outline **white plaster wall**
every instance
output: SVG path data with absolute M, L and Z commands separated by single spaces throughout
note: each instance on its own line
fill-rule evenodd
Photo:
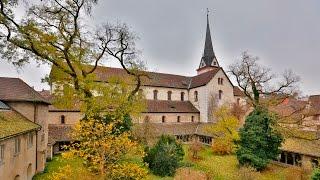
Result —
M 210 100 L 213 95 L 217 99 L 218 105 L 235 103 L 234 102 L 235 100 L 233 92 L 233 85 L 229 82 L 227 77 L 221 69 L 217 73 L 211 80 L 207 85 L 201 87 L 190 89 L 189 94 L 190 100 L 192 104 L 199 109 L 200 113 L 200 121 L 203 122 L 207 122 L 210 120 L 209 115 L 209 111 L 211 111 L 209 108 Z M 198 91 L 198 98 L 199 102 L 194 102 L 194 97 L 193 99 L 194 91 Z M 219 89 L 223 91 L 222 99 L 218 100 Z M 223 85 L 219 85 L 218 82 L 218 78 L 223 78 Z
M 154 90 L 158 90 L 158 100 L 168 100 L 168 91 L 170 91 L 172 92 L 171 96 L 171 100 L 176 101 L 180 101 L 181 99 L 181 92 L 183 92 L 185 93 L 184 97 L 184 101 L 188 101 L 188 90 L 186 89 L 168 88 L 160 87 L 156 87 L 144 86 L 140 88 L 143 90 L 143 94 L 145 95 L 146 99 L 151 100 L 153 100 L 154 97 L 153 92 Z

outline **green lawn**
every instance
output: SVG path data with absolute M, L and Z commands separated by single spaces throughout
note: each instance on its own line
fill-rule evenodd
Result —
M 185 167 L 180 168 L 176 174 L 176 178 L 168 177 L 162 178 L 151 174 L 145 179 L 150 180 L 171 180 L 175 179 L 180 180 L 188 178 L 189 179 L 198 179 L 196 180 L 206 179 L 206 177 L 210 177 L 210 179 L 219 180 L 229 180 L 248 179 L 271 180 L 300 179 L 300 175 L 297 169 L 289 168 L 285 168 L 275 165 L 270 165 L 265 171 L 261 172 L 253 172 L 246 169 L 239 170 L 238 165 L 237 159 L 234 155 L 230 155 L 224 156 L 214 155 L 211 151 L 209 147 L 204 148 L 199 154 L 200 158 L 199 160 L 192 160 L 187 152 L 187 146 L 184 146 L 186 154 L 183 163 Z M 61 167 L 63 167 L 70 164 L 71 170 L 62 173 L 68 174 L 67 179 L 99 179 L 98 177 L 91 175 L 88 171 L 83 165 L 81 159 L 66 160 L 59 156 L 55 156 L 53 160 L 47 164 L 46 173 L 40 174 L 34 177 L 34 180 L 43 180 L 52 179 L 53 173 L 57 173 Z M 132 161 L 141 162 L 141 159 L 137 158 L 133 158 Z

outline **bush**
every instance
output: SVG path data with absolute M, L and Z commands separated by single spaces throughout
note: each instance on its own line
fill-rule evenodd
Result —
M 219 155 L 226 155 L 231 154 L 235 151 L 233 151 L 234 147 L 234 145 L 232 141 L 230 141 L 222 139 L 215 139 L 212 145 L 212 148 L 213 152 Z
M 280 152 L 279 148 L 283 140 L 281 134 L 275 130 L 273 126 L 275 122 L 275 117 L 270 114 L 267 110 L 261 108 L 257 108 L 247 117 L 243 128 L 241 128 L 239 133 L 240 139 L 238 142 L 239 147 L 236 152 L 237 157 L 240 165 L 248 165 L 253 167 L 258 170 L 262 170 L 268 165 L 269 161 L 276 158 Z
M 190 151 L 193 159 L 198 159 L 200 158 L 198 154 L 203 148 L 202 144 L 197 140 L 193 140 L 189 147 L 189 153 Z
M 212 148 L 213 152 L 220 155 L 233 154 L 235 150 L 235 146 L 234 142 L 238 140 L 239 140 L 239 132 L 238 134 L 239 121 L 231 112 L 230 107 L 226 105 L 224 105 L 220 107 L 213 113 L 215 117 L 217 121 L 218 122 L 207 128 L 207 132 L 213 136 L 214 140 L 212 144 Z
M 172 176 L 175 174 L 176 170 L 179 166 L 179 164 L 182 160 L 184 155 L 184 152 L 181 144 L 177 142 L 175 138 L 171 136 L 166 135 L 162 135 L 159 140 L 155 145 L 155 146 L 150 149 L 146 149 L 146 155 L 143 160 L 144 160 L 144 162 L 148 163 L 150 169 L 155 175 L 164 176 Z
M 320 180 L 320 168 L 316 168 L 313 172 L 311 178 L 313 180 Z

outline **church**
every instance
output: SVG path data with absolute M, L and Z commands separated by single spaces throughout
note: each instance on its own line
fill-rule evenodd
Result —
M 203 54 L 200 61 L 196 76 L 185 76 L 155 72 L 146 72 L 149 77 L 147 80 L 142 82 L 140 91 L 145 97 L 147 106 L 145 112 L 142 113 L 141 117 L 133 120 L 134 123 L 141 124 L 147 120 L 155 126 L 154 130 L 160 134 L 172 134 L 179 138 L 186 140 L 195 134 L 201 135 L 202 141 L 209 144 L 211 140 L 205 131 L 201 130 L 206 124 L 215 122 L 213 115 L 213 106 L 228 104 L 230 105 L 234 103 L 242 104 L 246 103 L 244 95 L 240 89 L 233 85 L 223 68 L 219 64 L 213 48 L 208 15 L 207 19 L 205 39 Z M 52 151 L 48 154 L 53 154 L 58 151 L 63 144 L 70 141 L 64 134 L 69 131 L 70 127 L 81 119 L 82 116 L 79 109 L 61 109 L 51 106 L 49 109 L 49 146 Z M 94 72 L 98 82 L 108 82 L 108 78 L 117 76 L 121 77 L 127 75 L 124 69 L 100 66 Z M 50 92 L 46 91 L 39 92 L 45 97 L 52 98 L 50 94 L 55 88 L 53 83 Z M 53 66 L 50 75 L 55 70 Z

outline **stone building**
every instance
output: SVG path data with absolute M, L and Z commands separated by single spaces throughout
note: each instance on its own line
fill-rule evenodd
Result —
M 20 79 L 16 78 L 6 78 L 0 77 L 0 179 L 19 179 L 23 180 L 27 179 L 30 180 L 35 173 L 43 171 L 45 166 L 46 158 L 46 151 L 48 140 L 48 130 L 47 123 L 49 102 L 45 99 L 37 92 Z
M 164 127 L 174 126 L 177 131 L 169 133 L 181 137 L 181 132 L 188 128 L 189 135 L 197 134 L 196 130 L 199 125 L 210 123 L 215 123 L 212 113 L 214 104 L 218 105 L 225 104 L 239 103 L 244 104 L 245 100 L 244 96 L 240 89 L 233 85 L 224 70 L 220 65 L 213 49 L 210 31 L 209 20 L 207 16 L 207 23 L 204 49 L 197 72 L 197 76 L 185 76 L 154 72 L 146 72 L 149 78 L 143 79 L 141 90 L 146 99 L 147 106 L 146 111 L 142 113 L 141 117 L 133 120 L 137 124 L 144 123 L 146 119 L 155 124 L 157 129 L 163 132 L 167 132 Z M 51 106 L 49 109 L 49 150 L 51 155 L 59 151 L 59 146 L 66 143 L 66 134 L 59 138 L 50 138 L 50 134 L 57 134 L 66 133 L 66 129 L 79 120 L 82 116 L 77 108 L 71 109 L 61 109 Z M 94 72 L 98 82 L 103 82 L 108 83 L 109 79 L 113 77 L 121 77 L 125 78 L 130 76 L 122 69 L 117 68 L 98 66 Z M 54 65 L 50 73 L 50 77 L 54 79 L 55 74 L 59 71 Z M 50 92 L 42 91 L 41 93 L 50 99 Z M 53 92 L 57 88 L 53 82 L 50 91 Z

